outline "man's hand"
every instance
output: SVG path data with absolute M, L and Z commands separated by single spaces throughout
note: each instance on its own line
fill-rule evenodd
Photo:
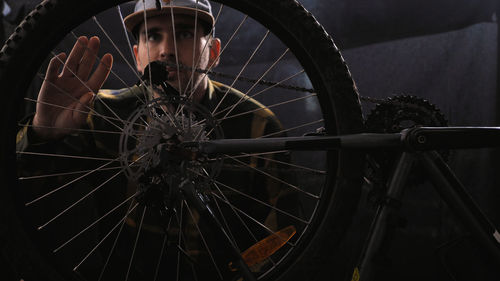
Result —
M 89 107 L 95 95 L 102 86 L 109 74 L 113 61 L 112 55 L 108 54 L 104 55 L 96 69 L 91 75 L 92 69 L 95 63 L 100 44 L 99 38 L 95 37 L 89 38 L 82 36 L 77 41 L 68 57 L 62 52 L 50 60 L 45 79 L 39 92 L 33 124 L 34 131 L 39 138 L 44 139 L 56 139 L 71 133 L 76 129 L 81 128 L 85 123 L 89 111 Z M 65 65 L 60 73 L 60 68 Z

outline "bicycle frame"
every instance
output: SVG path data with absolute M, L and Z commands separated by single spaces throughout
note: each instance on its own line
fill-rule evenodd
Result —
M 422 163 L 425 171 L 440 196 L 447 204 L 451 210 L 490 255 L 499 266 L 500 264 L 500 233 L 486 217 L 467 192 L 462 184 L 439 154 L 435 149 L 456 149 L 496 147 L 500 146 L 500 127 L 416 127 L 392 134 L 359 134 L 339 136 L 313 136 L 244 140 L 213 140 L 199 143 L 199 151 L 208 154 L 242 152 L 261 152 L 281 150 L 320 150 L 359 149 L 363 150 L 380 149 L 395 149 L 403 151 L 392 174 L 383 202 L 379 206 L 373 219 L 361 257 L 361 261 L 355 271 L 353 280 L 368 280 L 370 273 L 370 265 L 375 253 L 379 247 L 385 232 L 388 216 L 400 205 L 400 201 L 408 176 L 416 162 Z
M 198 145 L 199 152 L 209 154 L 243 152 L 267 152 L 279 150 L 324 150 L 353 149 L 359 150 L 380 149 L 397 149 L 409 151 L 426 151 L 440 149 L 455 149 L 496 147 L 500 146 L 500 127 L 418 127 L 407 129 L 399 133 L 387 134 L 365 133 L 337 136 L 314 136 L 267 138 L 255 139 L 235 139 L 213 140 L 196 143 L 185 143 L 186 148 Z

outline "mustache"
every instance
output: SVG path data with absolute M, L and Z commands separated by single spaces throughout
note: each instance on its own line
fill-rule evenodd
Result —
M 193 70 L 198 73 L 209 73 L 209 70 L 205 69 L 198 68 L 194 68 L 190 66 L 183 64 L 183 63 L 170 60 L 160 60 L 156 62 L 158 62 L 165 66 L 168 69 L 172 69 L 182 71 L 180 70 L 187 71 L 193 71 Z

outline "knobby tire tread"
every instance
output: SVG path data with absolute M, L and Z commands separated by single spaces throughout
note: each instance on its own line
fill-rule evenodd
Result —
M 23 229 L 23 224 L 19 219 L 18 212 L 23 212 L 12 201 L 13 193 L 20 191 L 6 190 L 15 186 L 15 140 L 17 116 L 17 104 L 21 103 L 23 94 L 45 57 L 63 36 L 83 19 L 96 12 L 110 7 L 121 1 L 115 0 L 66 1 L 62 0 L 46 0 L 27 16 L 6 42 L 0 53 L 0 82 L 4 103 L 2 118 L 4 134 L 1 143 L 1 165 L 2 195 L 0 199 L 0 245 L 2 257 L 8 260 L 15 274 L 28 280 L 63 280 L 61 276 L 52 270 L 43 257 L 38 254 L 36 244 L 31 241 Z M 224 4 L 248 13 L 276 33 L 284 43 L 292 49 L 299 50 L 295 54 L 308 73 L 313 85 L 322 85 L 318 89 L 320 102 L 324 115 L 327 132 L 333 134 L 346 134 L 357 133 L 363 131 L 360 104 L 356 88 L 346 64 L 332 39 L 314 17 L 296 1 L 270 0 L 219 0 Z M 357 152 L 340 151 L 336 162 L 332 161 L 328 164 L 335 178 L 329 177 L 327 190 L 322 195 L 329 199 L 321 204 L 319 211 L 325 216 L 310 228 L 314 229 L 303 238 L 312 242 L 307 245 L 303 245 L 299 256 L 293 255 L 288 269 L 266 277 L 283 280 L 313 280 L 313 277 L 324 278 L 324 269 L 334 267 L 328 257 L 335 254 L 355 211 L 360 192 L 361 174 L 363 155 Z

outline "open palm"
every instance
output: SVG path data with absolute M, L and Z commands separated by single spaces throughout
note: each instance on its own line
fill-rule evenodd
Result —
M 82 36 L 76 42 L 68 57 L 65 53 L 61 53 L 52 58 L 47 69 L 46 76 L 39 93 L 36 111 L 33 121 L 34 130 L 38 137 L 44 139 L 54 139 L 59 138 L 70 133 L 84 125 L 94 96 L 106 80 L 109 74 L 112 65 L 113 59 L 111 55 L 107 54 L 102 57 L 99 64 L 92 74 L 92 70 L 96 60 L 100 44 L 98 37 L 89 38 Z

